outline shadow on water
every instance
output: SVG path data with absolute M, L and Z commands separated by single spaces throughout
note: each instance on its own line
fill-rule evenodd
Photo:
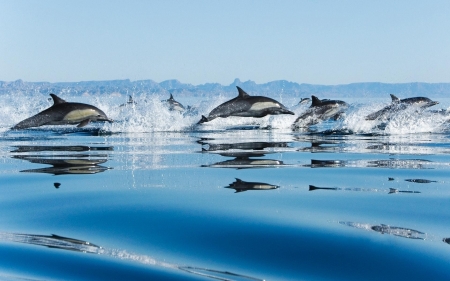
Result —
M 11 157 L 15 159 L 25 160 L 37 164 L 51 165 L 51 167 L 23 170 L 19 172 L 32 173 L 46 173 L 56 175 L 79 174 L 94 174 L 106 171 L 112 168 L 99 165 L 107 162 L 110 154 L 100 154 L 95 152 L 99 151 L 106 152 L 113 150 L 113 147 L 77 146 L 16 146 L 16 149 L 11 151 L 11 153 L 25 153 L 27 154 L 12 155 Z M 42 152 L 70 152 L 65 154 L 39 154 Z M 82 154 L 72 153 L 72 152 L 86 152 Z M 96 153 L 85 153 L 93 151 Z
M 145 265 L 163 267 L 169 269 L 177 270 L 217 280 L 236 280 L 247 281 L 251 280 L 256 281 L 262 281 L 263 279 L 243 275 L 227 271 L 223 271 L 205 268 L 181 265 L 174 264 L 166 262 L 159 261 L 149 256 L 133 254 L 125 250 L 112 249 L 104 248 L 95 244 L 82 240 L 60 236 L 55 234 L 49 235 L 23 234 L 15 233 L 0 232 L 0 241 L 5 241 L 42 246 L 55 249 L 72 251 L 84 253 L 101 255 L 128 261 L 136 262 Z

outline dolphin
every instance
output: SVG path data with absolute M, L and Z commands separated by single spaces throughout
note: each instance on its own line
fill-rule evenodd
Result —
M 365 120 L 372 120 L 389 118 L 390 114 L 401 110 L 405 110 L 406 108 L 413 107 L 420 109 L 422 109 L 433 106 L 440 103 L 437 101 L 432 101 L 431 99 L 424 97 L 416 97 L 401 99 L 392 94 L 391 95 L 392 103 L 380 110 L 366 116 Z
M 120 105 L 120 107 L 122 107 L 130 105 L 135 105 L 137 104 L 134 100 L 130 94 L 129 97 L 129 98 L 127 102 L 123 104 Z
M 197 123 L 199 124 L 210 121 L 219 117 L 224 118 L 231 116 L 248 117 L 253 117 L 260 118 L 268 115 L 289 114 L 294 115 L 293 112 L 288 110 L 284 105 L 273 99 L 262 96 L 251 96 L 244 91 L 240 87 L 236 86 L 238 90 L 238 96 L 216 107 L 209 113 L 208 117 L 202 116 L 201 120 Z
M 269 184 L 265 183 L 255 182 L 249 182 L 243 181 L 240 179 L 236 178 L 236 181 L 230 184 L 226 187 L 224 188 L 229 188 L 234 189 L 237 191 L 235 193 L 243 192 L 249 190 L 270 190 L 279 188 L 279 186 Z
M 299 104 L 304 104 L 308 103 L 311 99 L 309 98 L 301 98 L 301 99 L 298 104 L 301 105 Z
M 78 124 L 77 127 L 84 127 L 92 121 L 104 121 L 113 122 L 113 120 L 109 119 L 103 111 L 94 106 L 82 103 L 67 102 L 54 94 L 49 94 L 53 99 L 54 103 L 51 107 L 39 113 L 20 122 L 10 129 L 24 129 L 32 127 L 37 127 L 45 125 L 55 125 Z
M 169 105 L 169 110 L 172 111 L 178 111 L 180 112 L 185 111 L 185 107 L 180 103 L 174 99 L 172 94 L 170 94 L 170 98 L 164 101 Z
M 332 118 L 336 120 L 341 116 L 348 107 L 348 105 L 346 102 L 338 100 L 333 100 L 325 99 L 321 100 L 312 94 L 312 103 L 309 109 L 307 110 L 296 119 L 293 125 L 292 124 L 293 129 L 299 128 L 306 127 L 313 125 Z

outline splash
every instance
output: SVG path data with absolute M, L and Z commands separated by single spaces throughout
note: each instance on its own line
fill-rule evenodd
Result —
M 128 94 L 132 97 L 133 103 L 127 103 L 128 97 L 116 94 L 95 96 L 87 94 L 75 96 L 62 93 L 61 97 L 68 101 L 91 104 L 103 110 L 115 122 L 110 124 L 101 122 L 90 124 L 90 127 L 98 128 L 102 133 L 143 133 L 166 132 L 203 131 L 243 130 L 253 129 L 290 130 L 296 118 L 309 108 L 307 104 L 298 104 L 298 99 L 293 97 L 284 97 L 282 102 L 297 115 L 285 115 L 267 116 L 262 118 L 238 117 L 218 118 L 206 123 L 198 125 L 201 115 L 207 115 L 213 108 L 230 99 L 230 96 L 220 94 L 216 96 L 212 93 L 206 96 L 181 97 L 180 102 L 188 109 L 183 112 L 171 110 L 167 103 L 167 96 L 159 94 L 142 92 Z M 302 133 L 333 131 L 338 132 L 349 132 L 357 134 L 384 134 L 389 135 L 423 133 L 447 133 L 450 129 L 450 113 L 445 110 L 429 110 L 419 111 L 413 108 L 400 111 L 392 115 L 389 120 L 365 120 L 366 116 L 384 107 L 386 104 L 367 99 L 366 103 L 351 103 L 345 114 L 337 121 L 322 122 L 307 129 L 295 132 Z M 52 102 L 47 95 L 38 93 L 34 94 L 13 93 L 0 96 L 0 101 L 3 105 L 0 115 L 0 133 L 4 133 L 17 123 L 51 106 Z M 63 130 L 74 126 L 68 125 L 66 126 L 57 126 L 57 130 Z M 56 126 L 43 126 L 42 129 L 53 130 Z

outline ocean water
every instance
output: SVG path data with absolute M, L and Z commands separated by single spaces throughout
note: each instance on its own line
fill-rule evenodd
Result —
M 170 111 L 162 100 L 168 97 L 142 93 L 134 95 L 135 104 L 122 105 L 128 97 L 113 95 L 93 96 L 60 96 L 66 100 L 93 104 L 107 113 L 115 123 L 94 123 L 82 128 L 71 126 L 48 126 L 15 131 L 8 130 L 16 123 L 52 105 L 45 95 L 13 93 L 0 96 L 2 104 L 0 115 L 0 280 L 361 280 L 450 280 L 450 115 L 429 111 L 449 108 L 450 100 L 439 100 L 440 104 L 421 113 L 411 110 L 399 113 L 383 124 L 365 120 L 364 116 L 387 105 L 390 98 L 349 100 L 350 107 L 343 119 L 321 123 L 303 131 L 292 131 L 291 126 L 296 116 L 270 116 L 259 119 L 231 117 L 196 125 L 200 117 L 231 97 L 174 97 L 192 110 L 186 113 Z M 307 109 L 308 105 L 299 105 L 296 98 L 274 94 L 273 98 L 281 101 L 298 115 Z

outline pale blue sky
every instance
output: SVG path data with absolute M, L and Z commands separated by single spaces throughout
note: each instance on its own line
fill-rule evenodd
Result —
M 343 84 L 355 82 L 450 82 L 450 1 L 426 0 L 320 1 L 229 1 L 182 1 L 102 1 L 0 0 L 0 80 L 47 81 L 51 82 L 126 79 L 136 80 L 151 79 L 157 82 L 170 79 L 177 79 L 184 83 L 199 84 L 214 82 L 229 85 L 236 78 L 262 83 L 283 79 L 299 83 L 328 84 Z

